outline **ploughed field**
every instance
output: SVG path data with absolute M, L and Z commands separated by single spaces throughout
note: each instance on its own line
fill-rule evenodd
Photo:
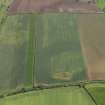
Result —
M 79 15 L 78 27 L 79 29 L 81 40 L 83 51 L 83 52 L 85 56 L 85 60 L 87 65 L 86 64 L 87 68 L 87 71 L 89 80 L 105 80 L 105 53 L 104 55 L 105 49 L 105 43 L 104 39 L 105 29 L 104 30 L 105 24 L 105 15 L 103 14 L 85 14 L 83 15 Z

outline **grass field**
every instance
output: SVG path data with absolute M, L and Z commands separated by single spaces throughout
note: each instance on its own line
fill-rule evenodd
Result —
M 97 105 L 105 105 L 105 84 L 90 84 L 92 85 L 88 85 L 86 86 L 89 91 L 96 101 Z
M 82 90 L 82 88 L 75 87 L 72 87 L 68 88 L 62 88 L 54 89 L 50 90 L 52 89 L 38 91 L 34 92 L 26 93 L 27 94 L 22 94 L 15 96 L 5 98 L 0 100 L 0 105 L 21 105 L 19 104 L 24 105 L 95 105 L 90 98 L 85 92 L 86 91 Z

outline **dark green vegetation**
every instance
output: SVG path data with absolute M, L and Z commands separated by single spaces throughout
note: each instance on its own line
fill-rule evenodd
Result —
M 7 97 L 1 100 L 0 101 L 0 105 L 95 105 L 92 101 L 91 99 L 82 88 L 76 87 L 68 87 L 70 88 L 65 87 L 67 88 L 62 88 L 52 89 L 44 90 L 33 92 L 26 93 L 24 94 L 20 94 L 15 96 Z
M 88 85 L 86 86 L 88 90 L 94 98 L 97 104 L 98 105 L 105 105 L 105 84 L 90 84 L 92 85 Z

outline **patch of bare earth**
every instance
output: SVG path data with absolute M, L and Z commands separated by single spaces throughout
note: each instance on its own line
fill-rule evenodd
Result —
M 95 12 L 100 10 L 98 9 L 97 9 L 95 4 L 94 3 L 90 3 L 76 2 L 72 2 L 69 0 L 15 0 L 12 4 L 8 10 L 8 12 L 12 14 L 13 13 L 24 13 L 28 12 L 26 13 L 33 12 Z
M 79 30 L 81 38 L 81 42 L 83 51 L 85 58 L 85 59 L 87 66 L 87 74 L 89 79 L 92 80 L 105 80 L 105 16 L 101 14 L 86 14 L 88 15 L 84 14 L 86 15 L 79 15 L 79 21 L 78 26 L 79 24 Z

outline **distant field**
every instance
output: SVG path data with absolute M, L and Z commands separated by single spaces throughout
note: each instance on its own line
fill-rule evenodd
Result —
M 92 85 L 87 85 L 87 88 L 96 101 L 97 103 L 97 105 L 105 105 L 105 85 L 103 84 L 90 84 Z
M 44 90 L 33 92 L 28 93 L 24 94 L 17 95 L 15 96 L 7 97 L 3 99 L 0 99 L 0 104 L 3 105 L 21 105 L 19 104 L 24 105 L 95 105 L 90 98 L 82 88 L 75 87 L 71 87 L 69 88 L 64 88 L 52 89 Z

